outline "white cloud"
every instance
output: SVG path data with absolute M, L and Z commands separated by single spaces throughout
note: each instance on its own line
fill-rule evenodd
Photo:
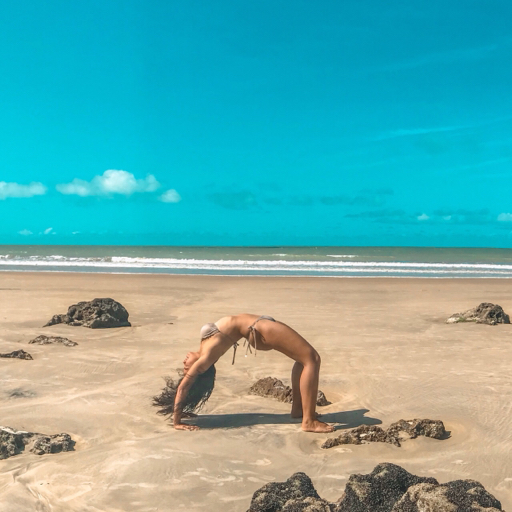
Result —
M 64 184 L 58 184 L 56 187 L 59 192 L 66 195 L 77 195 L 82 197 L 91 196 L 107 196 L 113 194 L 119 194 L 129 196 L 137 192 L 153 192 L 159 188 L 160 184 L 153 175 L 149 175 L 144 179 L 136 179 L 132 173 L 122 170 L 107 170 L 101 175 L 95 176 L 90 182 L 76 178 L 72 182 Z
M 176 203 L 181 201 L 181 197 L 177 191 L 173 189 L 169 189 L 159 197 L 159 200 L 166 203 Z
M 24 236 L 28 236 L 33 234 L 30 230 L 26 229 L 24 229 L 20 231 L 17 233 Z
M 48 227 L 50 228 L 45 229 L 43 233 L 46 235 L 50 234 L 52 232 L 53 228 L 52 227 Z
M 0 181 L 0 201 L 10 197 L 13 198 L 26 198 L 46 194 L 47 189 L 42 183 L 36 182 L 32 182 L 28 185 L 24 185 L 13 182 L 8 182 Z
M 502 213 L 498 215 L 497 220 L 503 222 L 512 222 L 512 213 Z
M 418 216 L 417 215 L 417 220 L 421 221 L 425 221 L 429 219 L 430 217 L 424 213 L 422 214 Z

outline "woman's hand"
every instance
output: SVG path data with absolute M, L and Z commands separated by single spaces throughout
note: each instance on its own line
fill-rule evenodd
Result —
M 180 423 L 176 424 L 175 422 L 174 427 L 177 430 L 187 430 L 192 431 L 199 430 L 200 427 L 195 425 L 189 425 L 182 423 Z

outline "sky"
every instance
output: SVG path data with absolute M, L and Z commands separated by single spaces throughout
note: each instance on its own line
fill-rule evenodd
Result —
M 4 5 L 0 25 L 0 89 L 3 99 L 0 111 L 0 244 L 31 244 L 428 246 L 512 247 L 512 65 L 512 3 L 508 0 L 381 1 L 377 0 L 261 0 L 251 3 L 232 0 L 174 2 L 149 0 L 90 0 L 86 2 L 20 0 Z

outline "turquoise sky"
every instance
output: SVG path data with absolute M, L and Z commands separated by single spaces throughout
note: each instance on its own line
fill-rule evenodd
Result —
M 508 0 L 380 1 L 376 0 L 288 1 L 86 1 L 22 1 L 4 3 L 0 22 L 1 150 L 0 185 L 0 243 L 222 245 L 387 245 L 512 247 L 512 28 L 512 3 Z

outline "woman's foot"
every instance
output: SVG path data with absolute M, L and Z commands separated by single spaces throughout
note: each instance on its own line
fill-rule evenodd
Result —
M 306 432 L 323 433 L 329 433 L 334 431 L 334 426 L 328 424 L 317 420 L 311 420 L 307 421 L 302 421 L 302 430 Z

